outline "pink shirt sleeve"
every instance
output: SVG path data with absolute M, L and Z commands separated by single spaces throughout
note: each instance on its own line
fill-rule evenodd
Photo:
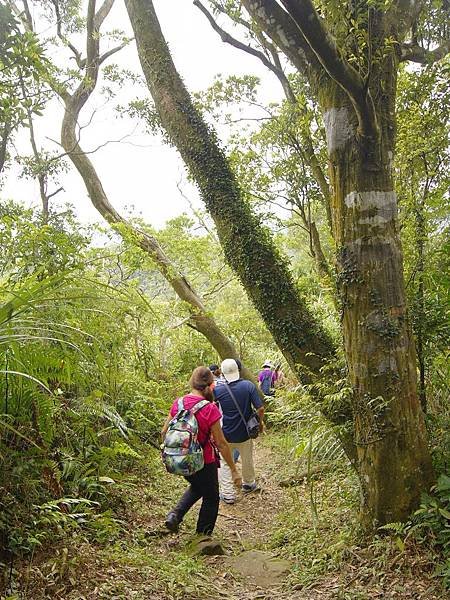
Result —
M 222 418 L 220 411 L 214 402 L 207 406 L 203 409 L 205 418 L 208 424 L 209 428 L 217 422 Z
M 176 399 L 172 405 L 171 410 L 170 408 L 170 413 L 173 418 L 177 413 L 178 411 L 178 399 Z

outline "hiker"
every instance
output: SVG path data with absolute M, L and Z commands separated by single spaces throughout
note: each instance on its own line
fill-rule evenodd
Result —
M 275 388 L 283 387 L 285 381 L 285 377 L 281 367 L 281 363 L 280 363 L 276 365 L 274 373 L 275 377 L 274 378 L 274 384 Z
M 212 386 L 212 390 L 217 385 L 223 382 L 223 377 L 220 368 L 217 364 L 213 364 L 208 367 L 211 372 L 213 375 L 214 380 Z
M 190 484 L 175 507 L 168 514 L 164 525 L 172 532 L 177 532 L 179 525 L 190 508 L 202 497 L 202 502 L 196 528 L 196 533 L 210 536 L 214 529 L 218 513 L 219 501 L 218 470 L 220 463 L 216 447 L 227 464 L 233 484 L 240 487 L 242 482 L 241 478 L 232 459 L 230 448 L 225 438 L 220 424 L 221 414 L 214 402 L 214 398 L 211 386 L 214 380 L 212 372 L 206 367 L 201 366 L 194 369 L 190 379 L 191 392 L 182 398 L 182 402 L 185 409 L 190 409 L 203 400 L 209 400 L 208 404 L 198 410 L 195 414 L 198 424 L 198 441 L 203 448 L 204 468 L 185 478 Z M 161 432 L 163 440 L 170 423 L 179 410 L 178 398 L 173 404 Z
M 237 363 L 234 359 L 225 359 L 220 366 L 225 382 L 215 388 L 214 393 L 216 400 L 220 405 L 223 416 L 223 431 L 232 451 L 239 450 L 242 466 L 242 491 L 246 493 L 256 491 L 258 487 L 256 482 L 253 458 L 253 440 L 250 438 L 246 423 L 254 408 L 259 416 L 259 428 L 262 433 L 264 426 L 263 420 L 264 412 L 263 403 L 259 396 L 256 386 L 250 381 L 241 379 Z M 219 470 L 220 499 L 228 504 L 233 504 L 236 500 L 235 486 L 233 486 L 233 474 L 227 464 L 222 464 Z
M 265 396 L 273 396 L 275 393 L 274 389 L 275 383 L 278 377 L 278 373 L 273 369 L 273 365 L 270 361 L 266 361 L 263 363 L 262 370 L 259 372 L 258 377 L 259 387 Z
M 221 372 L 220 368 L 217 364 L 213 364 L 208 367 L 211 372 L 212 372 L 214 379 L 214 381 L 217 381 L 221 376 Z

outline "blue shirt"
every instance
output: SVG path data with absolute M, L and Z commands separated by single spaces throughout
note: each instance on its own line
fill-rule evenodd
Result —
M 215 397 L 221 407 L 223 415 L 223 432 L 228 442 L 237 443 L 243 442 L 249 439 L 247 429 L 234 402 L 227 389 L 227 385 L 222 384 L 215 387 L 214 392 Z M 253 383 L 247 380 L 240 379 L 228 384 L 232 391 L 245 419 L 248 420 L 252 412 L 253 408 L 257 409 L 263 406 L 256 387 Z

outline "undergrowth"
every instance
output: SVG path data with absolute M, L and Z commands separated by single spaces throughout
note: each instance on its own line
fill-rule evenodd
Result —
M 51 599 L 72 600 L 86 598 L 127 600 L 132 597 L 137 600 L 160 597 L 173 599 L 207 597 L 207 580 L 204 575 L 204 566 L 200 559 L 190 556 L 187 541 L 183 540 L 175 545 L 173 539 L 167 536 L 162 525 L 166 513 L 183 483 L 181 479 L 167 476 L 163 470 L 158 451 L 144 444 L 139 444 L 139 459 L 128 466 L 129 473 L 121 479 L 109 485 L 108 500 L 113 509 L 98 513 L 85 520 L 74 520 L 71 528 L 65 528 L 65 536 L 56 541 L 50 552 L 48 547 L 33 553 L 12 565 L 7 594 L 0 597 L 10 600 L 42 600 Z
M 275 455 L 285 458 L 278 475 L 283 482 L 296 481 L 288 490 L 289 498 L 286 509 L 278 515 L 271 541 L 271 548 L 294 564 L 288 583 L 295 589 L 305 590 L 330 585 L 336 589 L 336 598 L 367 599 L 373 597 L 366 590 L 376 591 L 383 597 L 395 596 L 408 580 L 419 576 L 418 586 L 423 584 L 424 598 L 441 597 L 449 587 L 450 564 L 448 559 L 450 524 L 450 480 L 445 475 L 441 475 L 436 486 L 423 499 L 420 507 L 406 524 L 393 523 L 381 528 L 374 537 L 366 537 L 358 525 L 359 489 L 356 475 L 343 458 L 325 464 L 325 469 L 315 474 L 314 469 L 321 461 L 324 449 L 319 450 L 311 443 L 316 458 L 309 465 L 304 439 L 311 440 L 311 426 L 306 419 L 302 431 L 297 428 L 271 436 L 270 441 Z M 438 596 L 425 595 L 436 588 Z M 310 470 L 310 475 L 298 480 L 299 473 L 305 475 Z M 420 597 L 404 593 L 404 598 Z

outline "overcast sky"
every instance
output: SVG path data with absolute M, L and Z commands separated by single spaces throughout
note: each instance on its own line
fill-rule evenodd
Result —
M 120 119 L 114 111 L 114 102 L 104 106 L 105 101 L 96 90 L 94 102 L 82 112 L 80 121 L 85 124 L 91 117 L 93 104 L 97 108 L 92 122 L 82 133 L 81 144 L 84 149 L 90 151 L 109 140 L 118 140 L 129 134 L 134 134 L 120 143 L 110 143 L 95 152 L 91 157 L 99 173 L 110 200 L 117 209 L 141 216 L 154 226 L 159 227 L 168 219 L 189 210 L 189 205 L 177 189 L 177 182 L 183 180 L 184 190 L 195 205 L 201 205 L 194 189 L 187 185 L 183 165 L 175 150 L 164 145 L 157 139 L 144 134 L 130 119 Z M 212 83 L 216 74 L 257 74 L 263 79 L 262 93 L 266 101 L 280 100 L 280 87 L 278 81 L 253 57 L 222 43 L 198 9 L 194 7 L 191 0 L 153 0 L 165 36 L 171 49 L 175 64 L 190 91 L 205 89 Z M 68 174 L 63 175 L 64 192 L 57 195 L 58 205 L 68 202 L 76 206 L 76 212 L 83 221 L 99 221 L 98 215 L 90 203 L 79 175 L 72 168 Z M 13 198 L 29 204 L 39 205 L 38 185 L 18 179 L 18 169 L 12 168 L 1 192 L 3 198 Z M 59 103 L 54 102 L 35 126 L 40 144 L 53 149 L 58 147 L 45 138 L 58 140 L 62 111 Z M 116 0 L 116 4 L 106 24 L 108 30 L 116 28 L 131 32 L 123 1 Z M 119 65 L 141 72 L 135 45 L 131 45 L 113 58 Z M 20 152 L 31 153 L 27 144 L 27 132 L 23 131 L 16 137 L 16 145 Z M 39 22 L 36 29 L 48 29 L 48 25 Z M 128 88 L 128 98 L 136 93 Z M 139 89 L 135 95 L 142 94 Z

